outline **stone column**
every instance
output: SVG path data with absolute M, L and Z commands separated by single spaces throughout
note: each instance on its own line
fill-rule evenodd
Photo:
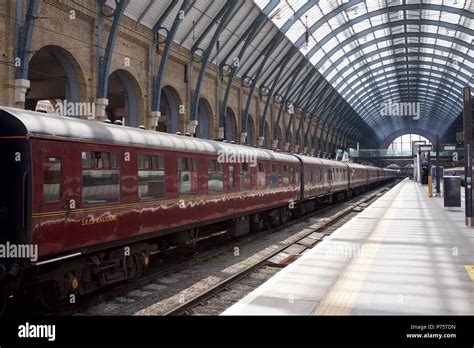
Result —
M 248 136 L 247 132 L 242 132 L 240 136 L 240 144 L 245 144 L 246 142 L 247 134 Z
M 216 130 L 217 135 L 217 139 L 219 139 L 219 140 L 224 138 L 224 127 L 217 127 Z
M 198 125 L 198 121 L 196 120 L 190 120 L 189 124 L 188 128 L 189 126 L 189 133 L 194 134 L 195 134 L 197 125 Z
M 15 103 L 25 103 L 26 99 L 26 93 L 28 89 L 29 87 L 30 89 L 30 80 L 24 79 L 15 79 L 15 90 L 14 97 Z
M 95 121 L 102 122 L 107 118 L 106 111 L 106 107 L 108 106 L 109 102 L 110 101 L 106 98 L 100 98 L 96 99 L 96 110 Z
M 157 130 L 159 123 L 159 121 L 161 117 L 161 112 L 159 111 L 152 111 L 151 114 L 150 123 L 150 127 L 154 129 L 155 130 Z
M 273 140 L 272 143 L 272 147 L 273 149 L 277 149 L 278 147 L 278 140 Z

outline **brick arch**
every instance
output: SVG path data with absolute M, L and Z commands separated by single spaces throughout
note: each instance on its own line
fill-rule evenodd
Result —
M 237 118 L 232 108 L 228 107 L 227 107 L 226 121 L 225 126 L 224 136 L 227 141 L 233 141 L 238 142 L 239 138 L 237 126 Z
M 279 126 L 278 127 L 277 141 L 278 140 L 277 148 L 281 150 L 283 149 L 285 144 L 284 143 L 284 138 L 283 131 L 281 125 Z
M 263 147 L 269 149 L 273 148 L 272 147 L 272 139 L 271 130 L 269 124 L 269 123 L 266 119 L 264 127 L 264 140 Z
M 128 119 L 127 125 L 133 127 L 145 123 L 144 112 L 145 109 L 144 104 L 144 100 L 142 91 L 137 79 L 129 71 L 122 69 L 115 69 L 109 76 L 109 85 L 108 90 L 109 106 L 110 104 L 110 96 L 116 92 L 110 84 L 110 79 L 115 78 L 119 80 L 123 87 L 123 92 L 118 90 L 118 93 L 125 93 L 125 103 L 124 108 L 125 118 Z
M 247 131 L 247 136 L 246 143 L 251 146 L 253 146 L 257 144 L 257 130 L 255 126 L 255 123 L 252 116 L 249 114 L 248 120 Z
M 74 55 L 64 48 L 57 45 L 45 45 L 39 49 L 30 57 L 29 74 L 28 76 L 31 81 L 30 98 L 41 99 L 59 99 L 55 97 L 63 98 L 71 102 L 83 102 L 87 101 L 87 86 L 83 70 Z M 45 70 L 50 69 L 58 73 L 62 72 L 57 70 L 59 66 L 66 77 L 58 76 L 58 84 L 64 84 L 64 91 L 61 91 L 63 87 L 59 86 L 58 90 L 47 88 L 43 91 L 38 90 L 41 88 L 39 85 L 35 86 L 35 79 L 40 78 L 46 74 Z
M 162 116 L 165 116 L 163 120 L 160 120 L 161 125 L 159 130 L 165 131 L 169 133 L 175 133 L 179 131 L 183 132 L 184 126 L 183 115 L 180 114 L 180 109 L 183 104 L 182 99 L 178 91 L 172 85 L 167 85 L 162 88 L 162 95 L 160 103 L 160 109 Z
M 196 130 L 196 136 L 201 138 L 210 139 L 214 139 L 214 119 L 211 106 L 207 99 L 200 97 L 198 105 L 198 111 L 197 118 L 198 124 Z

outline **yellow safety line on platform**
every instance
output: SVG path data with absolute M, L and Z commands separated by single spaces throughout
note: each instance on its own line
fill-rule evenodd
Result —
M 468 275 L 473 282 L 474 280 L 474 266 L 470 265 L 465 265 L 465 268 L 468 274 Z
M 401 187 L 396 196 L 392 201 L 389 207 L 384 215 L 377 224 L 373 231 L 360 250 L 363 250 L 363 254 L 354 257 L 346 268 L 341 274 L 334 285 L 329 291 L 321 303 L 310 315 L 350 315 L 353 307 L 357 300 L 367 277 L 369 271 L 374 261 L 387 230 L 393 222 L 395 215 L 394 203 L 403 191 Z

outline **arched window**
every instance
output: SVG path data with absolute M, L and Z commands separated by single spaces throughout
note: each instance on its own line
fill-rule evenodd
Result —
M 406 134 L 401 136 L 396 139 L 390 144 L 388 148 L 388 152 L 395 155 L 412 155 L 412 148 L 415 142 L 423 142 L 426 144 L 432 144 L 429 140 L 422 136 L 418 134 Z

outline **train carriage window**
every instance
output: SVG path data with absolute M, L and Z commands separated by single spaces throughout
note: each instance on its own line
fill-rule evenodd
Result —
M 299 185 L 299 170 L 298 166 L 293 166 L 291 167 L 292 173 L 292 184 L 295 185 Z
M 274 188 L 279 186 L 279 176 L 277 166 L 277 164 L 272 164 L 271 167 L 272 171 L 271 172 L 271 188 Z
M 266 187 L 266 178 L 265 167 L 264 163 L 258 163 L 257 182 L 257 189 L 265 189 Z
M 288 165 L 285 164 L 281 167 L 283 167 L 282 172 L 282 183 L 284 187 L 289 186 L 289 174 Z
M 224 186 L 224 181 L 223 164 L 216 161 L 218 160 L 208 160 L 208 190 L 209 194 L 218 193 L 223 192 Z
M 92 153 L 90 152 L 82 152 L 82 168 L 89 168 L 91 167 L 92 157 L 91 158 Z
M 148 155 L 138 155 L 138 170 L 139 192 L 139 196 L 140 200 L 161 199 L 165 197 L 165 176 L 164 159 L 163 157 Z
M 61 198 L 61 175 L 62 163 L 60 158 L 52 157 L 48 157 L 43 160 L 43 194 L 42 198 L 44 203 L 54 202 L 58 202 Z
M 94 153 L 93 162 L 94 168 L 101 169 L 106 169 L 111 167 L 110 154 L 105 152 L 103 153 L 99 153 L 101 154 Z
M 241 163 L 240 166 L 240 190 L 242 191 L 249 190 L 251 189 L 251 185 L 250 170 L 249 163 Z
M 82 164 L 83 168 L 82 173 L 82 199 L 84 204 L 113 203 L 119 202 L 120 198 L 120 173 L 118 168 L 119 167 L 117 154 L 105 152 L 84 152 L 82 155 Z
M 118 159 L 118 155 L 115 153 L 110 153 L 111 167 L 112 168 L 120 168 L 120 165 Z
M 178 158 L 178 177 L 179 195 L 193 195 L 197 193 L 198 189 L 198 172 L 197 159 L 185 158 Z

